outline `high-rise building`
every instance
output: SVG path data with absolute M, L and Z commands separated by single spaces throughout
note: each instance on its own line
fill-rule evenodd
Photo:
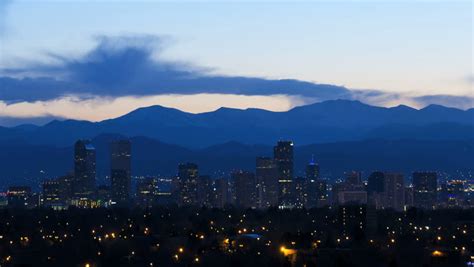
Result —
M 371 173 L 368 178 L 367 191 L 369 197 L 370 197 L 375 194 L 383 192 L 385 187 L 384 184 L 384 173 L 382 172 L 377 171 L 372 173 Z
M 293 179 L 294 191 L 294 195 L 295 199 L 294 204 L 295 202 L 295 208 L 302 208 L 306 207 L 308 196 L 306 193 L 307 192 L 306 187 L 306 179 L 302 177 L 296 177 Z
M 293 177 L 294 166 L 293 165 L 293 141 L 279 141 L 274 148 L 274 159 L 276 163 L 278 171 L 279 193 L 279 208 L 290 208 L 294 207 L 295 203 Z
M 89 196 L 94 193 L 95 188 L 96 174 L 96 153 L 95 149 L 92 145 L 89 140 L 79 140 L 75 143 L 74 162 L 74 180 L 72 186 L 74 196 Z
M 213 182 L 210 176 L 206 175 L 200 175 L 198 179 L 198 205 L 201 206 L 207 207 L 211 207 L 211 196 L 213 192 L 212 191 L 213 187 L 212 186 L 212 182 Z
M 413 172 L 413 196 L 414 206 L 425 209 L 432 209 L 435 207 L 437 198 L 437 174 L 434 172 Z
M 235 203 L 237 207 L 246 208 L 257 208 L 257 189 L 255 177 L 253 173 L 246 171 L 240 171 L 242 170 L 233 172 L 231 176 L 234 183 L 235 191 L 235 195 L 236 201 Z
M 211 202 L 211 206 L 215 208 L 223 208 L 226 204 L 230 202 L 229 199 L 229 184 L 228 179 L 224 178 L 218 178 L 213 181 L 212 185 Z
M 368 178 L 367 191 L 368 202 L 371 206 L 372 205 L 378 209 L 382 208 L 384 205 L 383 200 L 384 198 L 383 193 L 384 195 L 385 185 L 385 177 L 383 172 L 378 171 L 371 173 Z
M 319 206 L 323 206 L 327 204 L 322 202 L 327 202 L 327 195 L 326 182 L 320 179 L 320 170 L 319 165 L 315 162 L 313 157 L 306 167 L 306 207 L 311 208 Z
M 113 201 L 119 204 L 127 204 L 130 198 L 131 182 L 131 144 L 129 140 L 117 140 L 119 141 L 114 141 L 110 144 L 111 174 L 111 193 Z
M 198 166 L 193 163 L 185 163 L 183 164 L 179 164 L 178 169 L 178 178 L 177 176 L 178 184 L 178 191 L 179 197 L 178 201 L 179 205 L 185 206 L 192 205 L 199 205 L 198 200 L 198 177 L 199 179 Z
M 384 173 L 384 208 L 391 208 L 395 210 L 400 211 L 404 209 L 405 205 L 405 192 L 404 179 L 403 174 L 397 173 Z
M 279 187 L 278 178 L 278 170 L 277 166 L 275 162 L 272 158 L 266 157 L 256 157 L 256 177 L 258 189 L 258 206 L 261 208 L 275 207 L 278 206 Z

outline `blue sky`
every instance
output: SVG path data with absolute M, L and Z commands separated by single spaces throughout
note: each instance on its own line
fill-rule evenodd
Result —
M 97 46 L 98 36 L 158 36 L 160 41 L 153 50 L 152 57 L 160 61 L 178 63 L 198 69 L 208 75 L 246 76 L 273 79 L 296 79 L 319 83 L 338 85 L 357 90 L 368 89 L 394 94 L 399 97 L 381 103 L 386 106 L 401 103 L 415 105 L 411 98 L 426 95 L 445 95 L 473 97 L 473 43 L 472 22 L 473 6 L 471 1 L 458 2 L 454 1 L 339 1 L 335 2 L 309 1 L 296 2 L 200 1 L 31 1 L 13 0 L 4 2 L 1 7 L 0 44 L 0 68 L 4 69 L 63 64 L 56 58 L 80 59 Z M 11 109 L 4 116 L 16 115 L 9 103 L 4 102 L 3 109 Z M 240 107 L 252 106 L 252 100 L 242 100 Z M 288 109 L 291 103 L 279 107 L 275 106 L 274 110 Z M 33 108 L 29 114 L 36 114 Z

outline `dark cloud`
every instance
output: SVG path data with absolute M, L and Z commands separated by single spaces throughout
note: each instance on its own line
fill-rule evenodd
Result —
M 169 62 L 160 59 L 160 52 L 167 39 L 153 36 L 132 36 L 130 37 L 99 37 L 97 46 L 91 51 L 79 59 L 70 59 L 61 55 L 49 54 L 59 64 L 53 65 L 31 64 L 23 68 L 18 69 L 2 69 L 3 74 L 12 75 L 17 77 L 34 74 L 43 78 L 26 78 L 22 79 L 2 77 L 0 81 L 4 89 L 0 94 L 0 99 L 8 101 L 20 101 L 47 100 L 67 94 L 84 95 L 114 96 L 135 95 L 178 94 L 212 93 L 254 95 L 268 95 L 277 94 L 300 95 L 321 100 L 340 98 L 350 98 L 351 94 L 349 90 L 343 87 L 292 80 L 271 80 L 259 78 L 221 76 L 209 75 L 205 70 L 185 63 Z
M 424 106 L 427 106 L 431 104 L 443 105 L 443 106 L 467 109 L 474 107 L 474 97 L 464 96 L 439 95 L 426 95 L 428 96 L 423 96 L 412 98 L 419 103 Z

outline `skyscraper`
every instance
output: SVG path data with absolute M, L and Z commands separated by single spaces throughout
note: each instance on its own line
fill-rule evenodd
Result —
M 180 205 L 184 206 L 191 205 L 198 205 L 198 176 L 199 178 L 198 170 L 198 166 L 193 163 L 185 163 L 183 164 L 179 164 L 178 169 L 178 191 L 179 197 L 178 201 Z
M 279 208 L 290 208 L 294 206 L 293 169 L 293 141 L 279 141 L 274 148 L 274 159 L 276 163 L 278 171 L 279 193 Z
M 320 180 L 320 170 L 319 165 L 315 162 L 313 156 L 311 160 L 306 167 L 306 207 L 310 208 L 318 206 L 319 200 L 321 199 L 325 199 L 326 193 L 326 185 L 324 181 Z
M 371 173 L 368 178 L 367 191 L 368 204 L 374 206 L 378 209 L 383 207 L 384 206 L 383 201 L 383 195 L 385 188 L 385 177 L 383 172 L 378 171 Z
M 266 157 L 256 157 L 256 178 L 258 185 L 258 202 L 260 208 L 276 207 L 278 204 L 279 189 L 278 176 L 278 170 L 277 166 L 275 162 L 272 158 Z
M 129 140 L 117 140 L 119 141 L 114 141 L 110 144 L 111 172 L 111 190 L 112 200 L 117 203 L 121 204 L 125 204 L 129 201 L 130 197 L 131 183 L 131 144 Z
M 235 203 L 237 207 L 246 208 L 257 208 L 257 203 L 256 201 L 257 197 L 257 190 L 255 176 L 253 173 L 246 171 L 240 171 L 232 172 L 232 179 L 234 182 L 235 191 L 236 199 L 236 203 Z
M 413 195 L 414 205 L 417 207 L 427 209 L 433 209 L 436 204 L 437 196 L 437 174 L 434 172 L 413 172 Z
M 79 196 L 89 196 L 93 193 L 95 189 L 96 173 L 96 153 L 95 149 L 92 145 L 89 140 L 79 140 L 75 143 L 74 162 L 74 172 L 73 191 L 74 195 Z
M 405 205 L 405 192 L 404 179 L 403 174 L 397 173 L 384 173 L 384 208 L 392 208 L 398 211 L 403 210 Z

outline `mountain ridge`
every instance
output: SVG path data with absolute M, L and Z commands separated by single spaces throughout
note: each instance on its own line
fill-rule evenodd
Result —
M 345 100 L 329 100 L 323 102 L 297 107 L 284 112 L 277 112 L 260 109 L 245 109 L 221 108 L 214 111 L 195 114 L 157 105 L 137 109 L 117 118 L 94 122 L 77 120 L 53 121 L 43 126 L 27 127 L 0 128 L 0 140 L 14 139 L 21 140 L 32 144 L 66 146 L 81 138 L 91 138 L 104 133 L 113 133 L 128 136 L 143 136 L 188 147 L 204 147 L 234 141 L 246 144 L 270 144 L 279 139 L 290 139 L 300 144 L 322 143 L 361 140 L 369 138 L 397 139 L 397 135 L 378 129 L 391 129 L 395 132 L 404 132 L 401 138 L 424 139 L 423 131 L 437 131 L 430 134 L 430 139 L 464 139 L 474 136 L 474 111 L 449 108 L 437 104 L 419 110 L 402 106 L 388 108 L 367 105 L 359 101 Z M 442 128 L 442 124 L 451 128 Z

